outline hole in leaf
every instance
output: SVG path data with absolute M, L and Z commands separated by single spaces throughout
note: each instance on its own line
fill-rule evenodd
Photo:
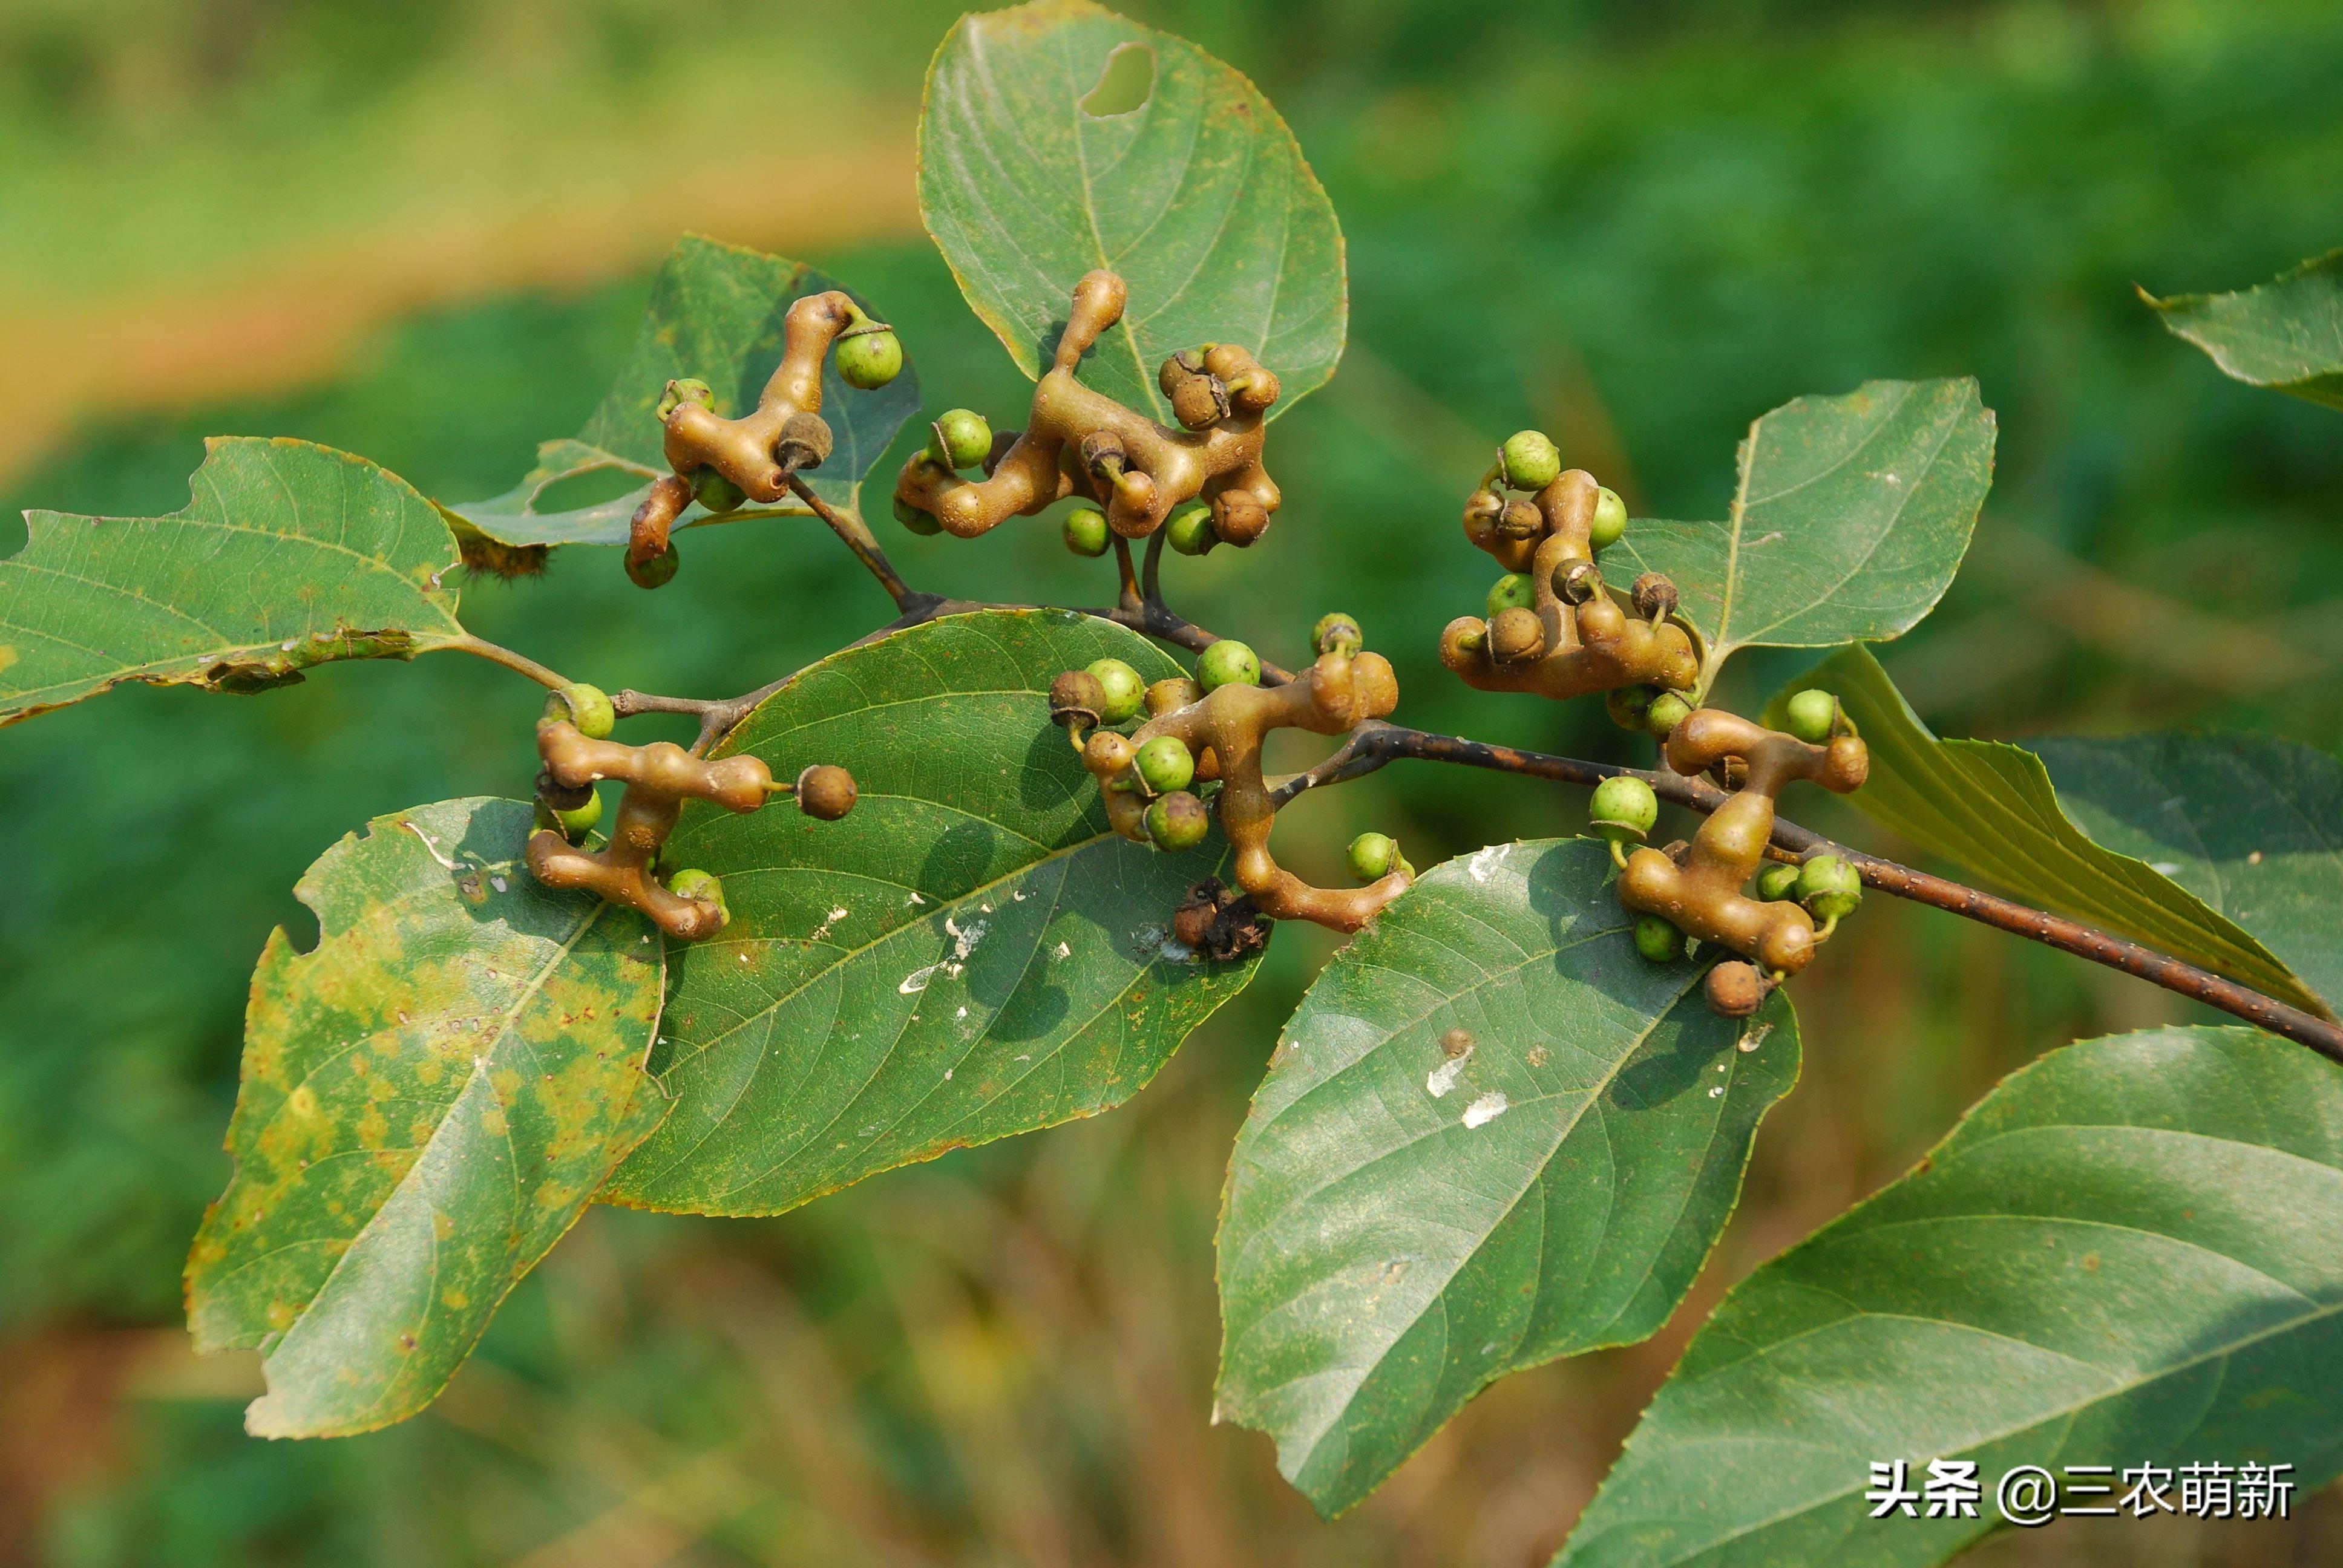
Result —
M 553 480 L 538 492 L 531 503 L 531 509 L 541 516 L 596 507 L 621 498 L 642 487 L 646 481 L 640 474 L 614 465 L 590 468 Z
M 1079 105 L 1082 111 L 1092 117 L 1109 117 L 1131 112 L 1145 105 L 1151 92 L 1155 65 L 1152 48 L 1145 45 L 1123 44 L 1112 51 L 1095 87 Z

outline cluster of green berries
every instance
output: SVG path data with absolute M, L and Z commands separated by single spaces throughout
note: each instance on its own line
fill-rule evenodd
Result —
M 1158 735 L 1137 748 L 1131 759 L 1136 787 L 1153 798 L 1143 820 L 1150 838 L 1160 848 L 1176 852 L 1196 847 L 1210 829 L 1210 811 L 1202 797 L 1192 789 L 1198 762 L 1186 743 L 1173 735 Z M 1121 659 L 1108 658 L 1059 677 L 1049 693 L 1052 718 L 1076 731 L 1090 725 L 1115 726 L 1135 718 L 1147 703 L 1148 687 L 1136 669 Z M 1258 685 L 1262 678 L 1259 658 L 1248 645 L 1224 638 L 1209 646 L 1200 657 L 1193 683 L 1172 679 L 1189 689 L 1171 699 L 1174 702 L 1207 695 L 1227 685 Z M 1354 638 L 1357 625 L 1344 618 L 1327 618 L 1346 623 Z
M 617 718 L 612 701 L 604 690 L 587 683 L 574 682 L 552 690 L 545 702 L 540 722 L 568 721 L 588 739 L 604 739 L 612 734 Z M 558 830 L 573 844 L 582 841 L 602 819 L 603 806 L 599 793 L 589 789 L 580 803 L 568 809 L 540 796 L 536 806 L 535 827 Z

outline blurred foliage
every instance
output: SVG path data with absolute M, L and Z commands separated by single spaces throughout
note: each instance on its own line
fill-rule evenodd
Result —
M 178 1264 L 203 1204 L 219 1191 L 246 978 L 271 924 L 312 930 L 288 889 L 320 849 L 372 815 L 457 794 L 527 789 L 532 691 L 492 666 L 448 658 L 332 668 L 259 699 L 138 689 L 0 734 L 13 844 L 0 925 L 0 1554 L 65 1563 L 1533 1563 L 1556 1545 L 1686 1334 L 1725 1284 L 1891 1176 L 2010 1066 L 2067 1039 L 2185 1016 L 2167 995 L 1945 917 L 1879 900 L 1800 986 L 1807 1078 L 1762 1130 L 1745 1204 L 1685 1313 L 1654 1342 L 1528 1373 L 1485 1396 L 1355 1516 L 1322 1528 L 1275 1476 L 1263 1439 L 1206 1427 L 1215 1329 L 1211 1247 L 1222 1163 L 1260 1067 L 1326 941 L 1283 930 L 1259 981 L 1121 1113 L 882 1178 L 779 1221 L 714 1222 L 596 1211 L 520 1291 L 437 1412 L 389 1432 L 330 1445 L 255 1444 L 237 1431 L 244 1375 L 179 1350 Z M 2308 0 L 1901 5 L 1735 0 L 1611 8 L 1392 0 L 1132 5 L 1251 72 L 1286 114 L 1335 198 L 1351 246 L 1353 347 L 1332 387 L 1279 423 L 1271 460 L 1289 502 L 1262 546 L 1168 567 L 1175 603 L 1288 660 L 1322 609 L 1350 609 L 1400 667 L 1403 719 L 1580 754 L 1633 755 L 1594 703 L 1563 709 L 1469 693 L 1437 668 L 1433 636 L 1494 574 L 1453 530 L 1468 479 L 1504 433 L 1537 422 L 1649 515 L 1719 516 L 1745 422 L 1788 397 L 1879 377 L 1976 373 L 2001 418 L 2000 473 L 1967 568 L 1941 611 L 1885 660 L 1941 733 L 1997 736 L 2220 721 L 2329 745 L 2343 719 L 2343 453 L 2331 412 L 2233 384 L 2166 334 L 2130 292 L 2242 286 L 2343 240 L 2343 12 Z M 395 219 L 450 178 L 487 201 L 559 201 L 545 170 L 747 121 L 769 161 L 779 95 L 867 90 L 898 138 L 949 5 L 709 6 L 696 33 L 651 0 L 374 6 L 309 0 L 13 0 L 0 23 L 0 269 L 92 307 L 181 272 L 299 246 L 337 212 Z M 15 507 L 150 513 L 180 506 L 205 433 L 294 434 L 358 450 L 447 499 L 493 495 L 589 411 L 642 307 L 642 281 L 445 307 L 372 339 L 344 377 L 257 399 L 103 417 L 6 488 L 0 550 L 22 542 Z M 568 553 L 543 581 L 469 588 L 476 628 L 593 681 L 714 696 L 809 661 L 882 619 L 884 599 L 817 526 L 791 520 L 694 532 L 672 588 L 636 591 L 608 553 Z M 1395 830 L 1419 866 L 1490 840 L 1571 830 L 1584 801 L 1527 782 L 1403 765 L 1296 810 L 1291 861 L 1330 879 L 1353 831 Z M 1008 415 L 1024 386 L 920 243 L 816 253 L 900 327 L 931 398 Z M 2290 1527 L 2063 1526 L 1988 1546 L 1992 1562 L 2324 1562 L 2343 1549 L 2328 1504 Z M 913 580 L 988 598 L 1099 598 L 1105 570 L 1060 549 L 1052 520 L 963 543 L 880 530 Z M 1794 653 L 1738 660 L 1727 698 L 1747 708 L 1805 662 Z M 673 226 L 724 226 L 730 207 L 679 190 Z M 826 120 L 841 157 L 877 118 Z

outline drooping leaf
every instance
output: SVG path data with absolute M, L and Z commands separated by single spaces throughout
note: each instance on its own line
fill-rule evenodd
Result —
M 2238 906 L 2217 907 L 2160 868 L 2180 864 L 2159 851 L 2153 865 L 2114 842 L 2096 843 L 2070 819 L 2039 756 L 2016 745 L 1965 739 L 1940 740 L 1926 729 L 1866 648 L 1843 649 L 1792 685 L 1833 690 L 1865 740 L 1870 755 L 1870 778 L 1850 801 L 1872 819 L 2011 894 L 2230 977 L 2300 1008 L 2325 1015 L 2325 1003 L 2260 940 L 2274 933 L 2240 925 Z M 1785 691 L 1766 710 L 1767 722 L 1780 724 Z
M 1128 315 L 1094 349 L 1081 370 L 1087 384 L 1166 423 L 1172 417 L 1156 380 L 1160 363 L 1172 352 L 1211 341 L 1242 343 L 1282 381 L 1280 413 L 1330 377 L 1342 349 L 1348 313 L 1342 242 L 1331 203 L 1277 112 L 1245 76 L 1182 39 L 1140 25 L 1084 0 L 1037 0 L 1031 4 L 964 17 L 947 36 L 930 68 L 920 145 L 920 198 L 925 221 L 970 304 L 1030 377 L 1053 354 L 1076 281 L 1096 267 L 1115 269 L 1130 286 Z M 1146 96 L 1133 108 L 1092 98 L 1114 66 L 1134 68 L 1133 51 L 1152 68 Z
M 2227 376 L 2251 385 L 2275 388 L 2331 407 L 2343 408 L 2343 248 L 2305 262 L 2268 283 L 2238 292 L 2158 298 L 2141 289 L 2141 298 L 2158 313 L 2168 330 L 2203 349 Z
M 1756 1121 L 1794 1084 L 1800 1059 L 1796 1024 L 1782 993 L 1747 1027 L 1715 1017 L 1700 991 L 1704 963 L 1651 964 L 1635 953 L 1605 847 L 1589 839 L 1496 846 L 1432 870 L 1324 969 L 1289 1025 L 1236 1144 L 1219 1244 L 1224 1338 L 1217 1412 L 1275 1437 L 1281 1471 L 1329 1515 L 1360 1501 L 1482 1388 L 1504 1374 L 1558 1356 L 1648 1337 L 1684 1297 L 1736 1200 Z
M 654 282 L 650 301 L 628 360 L 581 432 L 540 445 L 537 467 L 505 495 L 447 508 L 461 523 L 508 546 L 625 543 L 631 518 L 651 483 L 669 472 L 656 407 L 669 379 L 696 377 L 715 389 L 717 413 L 734 418 L 753 409 L 780 357 L 786 311 L 799 297 L 843 286 L 806 265 L 694 235 L 679 241 Z M 860 483 L 920 403 L 919 381 L 907 355 L 906 368 L 887 387 L 867 391 L 850 387 L 838 375 L 833 356 L 824 366 L 822 417 L 834 434 L 833 454 L 806 477 L 809 488 L 834 507 L 856 508 Z M 622 475 L 637 481 L 621 494 L 600 502 L 539 511 L 536 504 L 555 485 L 597 474 Z M 806 512 L 793 500 L 770 506 L 751 504 L 718 518 L 694 502 L 677 528 Z
M 639 1206 L 735 1215 L 778 1212 L 877 1172 L 946 1151 L 1109 1109 L 1141 1089 L 1185 1035 L 1249 980 L 1252 964 L 1213 964 L 1170 941 L 1169 920 L 1190 886 L 1229 869 L 1219 835 L 1189 854 L 1162 855 L 1111 834 L 1097 787 L 1048 714 L 1046 691 L 1057 674 L 1108 656 L 1125 659 L 1151 681 L 1177 672 L 1171 659 L 1132 632 L 1070 611 L 1011 611 L 948 617 L 838 654 L 809 668 L 744 721 L 724 748 L 762 757 L 782 779 L 818 760 L 848 766 L 861 789 L 852 815 L 826 824 L 779 808 L 743 817 L 691 810 L 670 840 L 668 860 L 722 876 L 733 920 L 719 936 L 680 950 L 657 1070 L 678 1102 L 674 1113 L 618 1172 L 606 1198 Z
M 2061 738 L 2028 743 L 2046 766 L 2064 812 L 2098 845 L 2147 863 L 2258 939 L 2329 1005 L 2343 1000 L 2343 766 L 2325 753 L 2268 736 L 2168 731 L 2114 738 Z
M 643 1068 L 661 1006 L 663 947 L 654 929 L 629 911 L 537 884 L 519 859 L 533 809 L 522 802 L 472 798 L 380 817 L 321 857 L 296 890 L 320 920 L 318 945 L 301 954 L 281 929 L 272 934 L 253 979 L 242 1081 L 227 1142 L 236 1171 L 198 1233 L 187 1269 L 189 1319 L 198 1350 L 259 1349 L 270 1390 L 247 1410 L 247 1430 L 263 1436 L 336 1435 L 369 1430 L 416 1413 L 446 1385 L 508 1291 L 565 1232 L 619 1160 L 654 1127 L 668 1104 Z
M 1667 573 L 1679 589 L 1682 608 L 1709 644 L 1704 685 L 1732 652 L 1745 646 L 1818 647 L 1899 637 L 1931 611 L 1957 571 L 1991 480 L 1996 424 L 1970 377 L 1917 382 L 1874 381 L 1844 397 L 1799 398 L 1757 419 L 1738 450 L 1739 482 L 1726 521 L 1634 520 L 1613 552 L 1633 568 L 1611 570 L 1622 583 L 1645 569 Z
M 2114 1490 L 2075 1504 L 2115 1505 L 2133 1467 L 2161 1467 L 2167 1505 L 2177 1500 L 2174 1474 L 2183 1464 L 2290 1464 L 2298 1496 L 2321 1486 L 2343 1462 L 2343 1070 L 2294 1044 L 2241 1027 L 2161 1030 L 2067 1046 L 2006 1080 L 1912 1173 L 1750 1276 L 1730 1293 L 1692 1342 L 1557 1561 L 1571 1567 L 1755 1564 L 1916 1565 L 1942 1563 L 1995 1525 L 1997 1480 L 2017 1465 L 2112 1467 L 2070 1479 Z M 1899 1461 L 1917 1491 L 1934 1461 L 1976 1462 L 1984 1494 L 1976 1518 L 1870 1517 L 1871 1463 Z
M 462 639 L 455 593 L 441 578 L 458 562 L 455 542 L 432 505 L 397 477 L 360 458 L 309 443 L 285 439 L 223 438 L 209 442 L 186 510 L 153 518 L 94 518 L 30 510 L 25 548 L 0 562 L 0 724 L 12 723 L 133 681 L 247 693 L 297 681 L 310 666 L 349 658 L 405 658 Z

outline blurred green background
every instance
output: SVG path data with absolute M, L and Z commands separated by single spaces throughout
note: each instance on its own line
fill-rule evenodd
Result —
M 534 690 L 484 663 L 337 667 L 259 699 L 135 688 L 0 735 L 0 1561 L 74 1564 L 1523 1564 L 1556 1547 L 1697 1319 L 1734 1279 L 1901 1170 L 2004 1071 L 2066 1040 L 2186 1016 L 2167 994 L 1927 910 L 1875 907 L 1801 983 L 1806 1079 L 1762 1130 L 1744 1202 L 1685 1312 L 1653 1342 L 1528 1373 L 1486 1394 L 1368 1504 L 1330 1527 L 1282 1486 L 1262 1438 L 1208 1423 L 1217 1330 L 1211 1243 L 1226 1150 L 1279 1025 L 1330 944 L 1285 927 L 1259 980 L 1120 1113 L 886 1176 L 779 1220 L 712 1222 L 596 1210 L 520 1292 L 435 1411 L 392 1432 L 334 1443 L 261 1444 L 239 1432 L 252 1366 L 193 1359 L 178 1325 L 179 1261 L 203 1204 L 222 1187 L 246 976 L 306 863 L 367 817 L 449 795 L 527 790 Z M 1467 693 L 1432 658 L 1438 627 L 1477 604 L 1493 569 L 1456 534 L 1459 499 L 1497 437 L 1535 422 L 1649 515 L 1721 515 L 1745 422 L 1785 399 L 1880 376 L 1976 375 L 2001 418 L 2000 472 L 1966 571 L 1939 612 L 1885 661 L 1940 730 L 1996 737 L 2187 723 L 2256 726 L 2332 748 L 2343 716 L 2343 427 L 2331 412 L 2229 384 L 2131 294 L 2240 286 L 2343 241 L 2343 10 L 2326 0 L 1957 4 L 1684 0 L 1627 7 L 1452 0 L 1134 0 L 1127 8 L 1239 64 L 1282 106 L 1332 192 L 1349 236 L 1353 340 L 1341 376 L 1278 425 L 1271 459 L 1289 502 L 1261 547 L 1170 567 L 1176 604 L 1290 660 L 1322 610 L 1351 609 L 1399 666 L 1407 721 L 1584 755 L 1634 755 L 1592 702 L 1564 709 Z M 910 140 L 924 62 L 957 8 L 923 0 L 5 0 L 0 11 L 0 552 L 22 544 L 19 507 L 149 513 L 180 507 L 205 434 L 296 434 L 360 451 L 447 499 L 499 492 L 592 407 L 631 333 L 656 257 L 686 227 L 807 256 L 853 283 L 902 329 L 930 397 L 1013 419 L 1022 386 L 916 228 Z M 468 620 L 584 679 L 717 696 L 798 667 L 884 619 L 884 599 L 816 526 L 772 522 L 690 534 L 676 586 L 640 594 L 607 553 L 562 556 L 543 580 L 468 588 Z M 1297 809 L 1280 845 L 1322 877 L 1363 827 L 1395 830 L 1420 866 L 1492 840 L 1575 831 L 1577 793 L 1407 764 Z M 1990 1563 L 2322 1563 L 2343 1560 L 2343 1506 L 2322 1497 L 2283 1525 L 2073 1523 L 1996 1540 Z M 962 544 L 881 530 L 914 581 L 989 598 L 1097 598 L 1108 585 L 1034 523 Z M 1744 658 L 1725 696 L 1752 704 L 1803 666 L 1799 655 Z M 1893 853 L 1883 837 L 1805 800 L 1807 819 Z

